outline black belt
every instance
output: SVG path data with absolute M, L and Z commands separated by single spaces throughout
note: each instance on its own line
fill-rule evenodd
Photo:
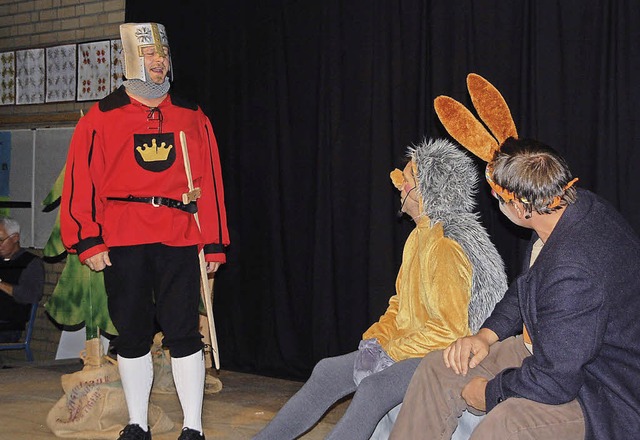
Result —
M 193 214 L 197 213 L 197 206 L 195 201 L 185 204 L 181 201 L 169 198 L 157 196 L 149 197 L 139 197 L 130 196 L 126 197 L 107 197 L 107 200 L 130 202 L 149 203 L 155 207 L 164 206 L 181 210 Z

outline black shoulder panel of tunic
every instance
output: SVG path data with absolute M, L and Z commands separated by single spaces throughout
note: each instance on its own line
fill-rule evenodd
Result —
M 171 95 L 171 100 L 174 105 L 195 111 L 196 110 L 198 109 L 198 105 L 194 102 L 192 101 L 179 96 L 173 95 Z
M 102 112 L 106 112 L 117 108 L 125 106 L 131 102 L 128 95 L 126 93 L 124 84 L 117 89 L 98 102 L 99 108 Z

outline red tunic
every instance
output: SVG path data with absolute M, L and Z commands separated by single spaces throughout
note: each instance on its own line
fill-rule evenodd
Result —
M 155 114 L 150 115 L 150 108 L 129 98 L 122 87 L 98 103 L 79 121 L 72 138 L 67 160 L 60 213 L 61 235 L 66 248 L 73 253 L 78 253 L 81 261 L 113 246 L 121 246 L 157 243 L 173 246 L 204 245 L 207 261 L 225 262 L 224 246 L 229 244 L 221 169 L 217 145 L 210 121 L 197 106 L 182 102 L 169 96 L 159 105 Z M 194 186 L 201 188 L 201 197 L 197 200 L 198 214 L 202 232 L 197 226 L 194 215 L 174 208 L 143 203 L 107 200 L 112 197 L 150 197 L 157 196 L 180 200 L 188 188 L 179 132 L 185 131 Z

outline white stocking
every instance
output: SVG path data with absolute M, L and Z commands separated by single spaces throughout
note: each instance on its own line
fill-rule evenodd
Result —
M 117 357 L 119 371 L 129 414 L 129 424 L 138 424 L 144 431 L 148 431 L 148 414 L 149 398 L 153 381 L 153 363 L 151 354 L 150 352 L 143 356 L 136 358 L 125 358 L 119 355 Z
M 184 416 L 183 427 L 193 429 L 202 433 L 202 412 L 205 377 L 205 370 L 204 355 L 202 350 L 191 355 L 180 358 L 171 358 L 172 372 L 177 392 L 182 408 Z

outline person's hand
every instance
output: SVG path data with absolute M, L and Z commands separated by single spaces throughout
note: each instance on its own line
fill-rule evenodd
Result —
M 91 270 L 98 272 L 103 270 L 107 266 L 111 266 L 112 264 L 109 257 L 108 251 L 104 251 L 86 259 L 83 264 L 87 265 Z
M 457 374 L 466 375 L 469 368 L 474 368 L 486 357 L 489 352 L 489 347 L 499 339 L 493 331 L 483 328 L 475 335 L 461 338 L 453 343 L 443 351 L 444 362 L 447 367 L 452 369 Z
M 462 397 L 469 406 L 481 411 L 486 411 L 486 405 L 485 392 L 488 380 L 482 377 L 473 377 L 471 381 L 464 386 L 461 393 Z
M 221 264 L 220 262 L 207 262 L 206 269 L 207 273 L 216 273 L 219 268 Z

